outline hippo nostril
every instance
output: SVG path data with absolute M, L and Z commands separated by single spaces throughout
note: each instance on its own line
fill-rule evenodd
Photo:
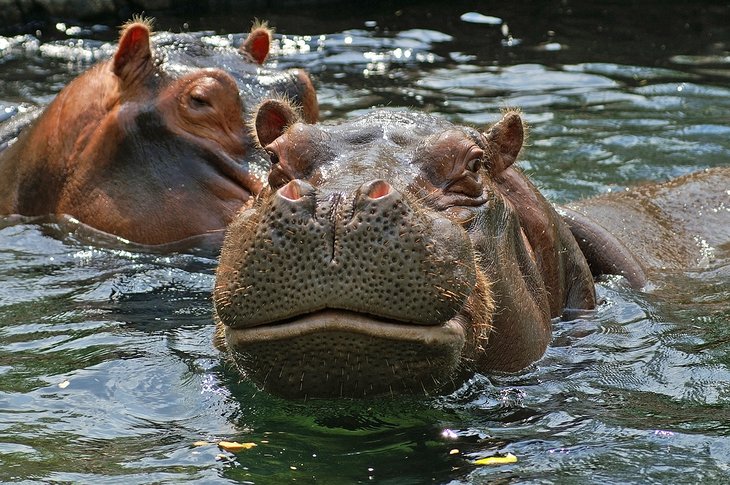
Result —
M 383 180 L 376 180 L 369 182 L 362 187 L 362 193 L 363 193 L 372 199 L 379 199 L 384 197 L 391 193 L 392 189 L 390 184 Z
M 300 182 L 296 180 L 292 180 L 278 190 L 279 195 L 286 199 L 291 201 L 295 201 L 299 200 L 302 196 L 302 188 Z

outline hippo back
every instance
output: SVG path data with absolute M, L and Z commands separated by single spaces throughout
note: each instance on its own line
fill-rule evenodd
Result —
M 566 206 L 565 218 L 571 227 L 595 274 L 609 273 L 622 274 L 635 286 L 642 287 L 656 272 L 688 269 L 705 265 L 713 250 L 727 251 L 730 237 L 730 168 L 721 167 L 689 174 L 661 184 L 641 185 L 619 193 L 608 194 L 572 203 Z

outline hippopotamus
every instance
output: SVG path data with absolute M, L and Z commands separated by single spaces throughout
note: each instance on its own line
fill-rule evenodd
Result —
M 266 390 L 288 398 L 361 397 L 403 393 L 428 394 L 449 392 L 475 373 L 518 372 L 540 359 L 551 339 L 552 319 L 596 307 L 595 276 L 603 272 L 624 273 L 633 283 L 644 284 L 634 273 L 664 266 L 666 258 L 629 256 L 661 237 L 671 246 L 671 233 L 655 231 L 655 206 L 648 207 L 648 198 L 673 211 L 684 203 L 670 200 L 679 186 L 698 200 L 685 201 L 686 231 L 714 232 L 692 221 L 691 210 L 722 207 L 713 223 L 722 223 L 725 240 L 730 226 L 726 189 L 730 180 L 729 169 L 712 171 L 681 181 L 616 198 L 613 212 L 621 213 L 625 198 L 635 198 L 636 224 L 649 225 L 645 243 L 621 243 L 629 231 L 606 237 L 616 226 L 602 216 L 604 201 L 600 198 L 576 204 L 560 214 L 514 164 L 523 146 L 524 128 L 519 111 L 506 111 L 498 122 L 485 131 L 457 125 L 437 117 L 413 111 L 376 110 L 359 118 L 334 124 L 307 125 L 286 101 L 266 100 L 254 116 L 255 135 L 272 162 L 267 184 L 252 206 L 242 210 L 228 228 L 220 257 L 213 296 L 217 346 L 228 350 L 236 369 Z M 700 195 L 714 184 L 715 200 Z M 607 224 L 602 229 L 592 218 Z
M 717 167 L 687 174 L 662 184 L 641 184 L 626 190 L 574 202 L 558 209 L 574 235 L 595 276 L 607 274 L 622 275 L 634 289 L 655 285 L 663 275 L 706 266 L 713 255 L 722 257 L 722 251 L 727 251 L 730 232 L 730 167 Z
M 319 115 L 316 95 L 310 77 L 300 69 L 280 71 L 263 67 L 271 44 L 271 31 L 263 24 L 256 24 L 239 48 L 207 45 L 201 35 L 161 33 L 152 36 L 150 23 L 137 19 L 124 26 L 114 55 L 83 73 L 66 86 L 45 109 L 0 156 L 0 214 L 69 216 L 99 231 L 145 245 L 161 245 L 205 235 L 220 235 L 240 207 L 250 203 L 260 190 L 269 165 L 246 126 L 246 119 L 262 99 L 275 95 L 291 99 L 304 119 L 314 123 Z

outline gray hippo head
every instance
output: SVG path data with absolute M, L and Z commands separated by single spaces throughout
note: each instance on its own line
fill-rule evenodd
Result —
M 269 391 L 288 397 L 358 397 L 394 393 L 433 393 L 451 390 L 474 371 L 517 371 L 541 357 L 549 341 L 551 318 L 560 315 L 566 306 L 589 308 L 596 303 L 591 275 L 572 236 L 553 209 L 521 173 L 512 166 L 523 144 L 523 125 L 518 112 L 509 112 L 485 133 L 418 112 L 375 111 L 363 117 L 334 125 L 309 125 L 298 120 L 296 111 L 280 100 L 266 100 L 255 115 L 256 137 L 273 162 L 268 185 L 251 208 L 241 211 L 228 229 L 217 273 L 214 297 L 219 343 L 226 346 L 239 370 Z

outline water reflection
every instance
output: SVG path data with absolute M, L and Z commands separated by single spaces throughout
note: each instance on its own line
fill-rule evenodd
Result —
M 359 402 L 286 402 L 262 393 L 231 370 L 212 344 L 210 293 L 216 256 L 178 253 L 155 254 L 106 242 L 91 242 L 57 222 L 24 223 L 4 218 L 0 230 L 0 480 L 149 483 L 194 481 L 278 483 L 289 480 L 334 482 L 375 481 L 398 483 L 470 481 L 669 483 L 691 479 L 709 483 L 723 481 L 729 472 L 730 330 L 727 325 L 730 296 L 727 248 L 719 248 L 704 270 L 669 276 L 651 294 L 632 291 L 619 280 L 603 280 L 598 287 L 602 303 L 593 318 L 556 322 L 553 344 L 538 365 L 516 376 L 477 376 L 451 396 Z M 655 14 L 634 4 L 626 15 L 599 15 L 604 6 L 510 6 L 478 13 L 473 5 L 440 11 L 431 19 L 412 9 L 399 16 L 374 12 L 331 22 L 300 12 L 294 21 L 282 13 L 272 63 L 287 67 L 305 65 L 315 74 L 325 119 L 352 117 L 373 106 L 416 107 L 482 127 L 494 121 L 503 106 L 520 106 L 532 128 L 521 164 L 549 197 L 558 202 L 622 188 L 638 181 L 663 179 L 705 167 L 727 165 L 730 155 L 728 132 L 727 37 L 723 14 L 713 9 L 693 17 L 674 4 L 664 7 L 663 33 L 648 29 L 647 37 L 631 42 Z M 76 74 L 112 52 L 115 29 L 68 23 L 51 26 L 51 33 L 0 37 L 0 122 L 18 116 L 31 105 L 45 103 Z M 208 20 L 215 26 L 236 24 L 225 33 L 200 33 L 212 46 L 239 42 L 250 19 Z M 473 459 L 505 452 L 516 454 L 518 463 L 494 468 L 473 466 Z M 214 444 L 222 438 L 259 445 L 239 454 L 224 452 Z M 683 24 L 707 25 L 713 36 L 689 35 Z

